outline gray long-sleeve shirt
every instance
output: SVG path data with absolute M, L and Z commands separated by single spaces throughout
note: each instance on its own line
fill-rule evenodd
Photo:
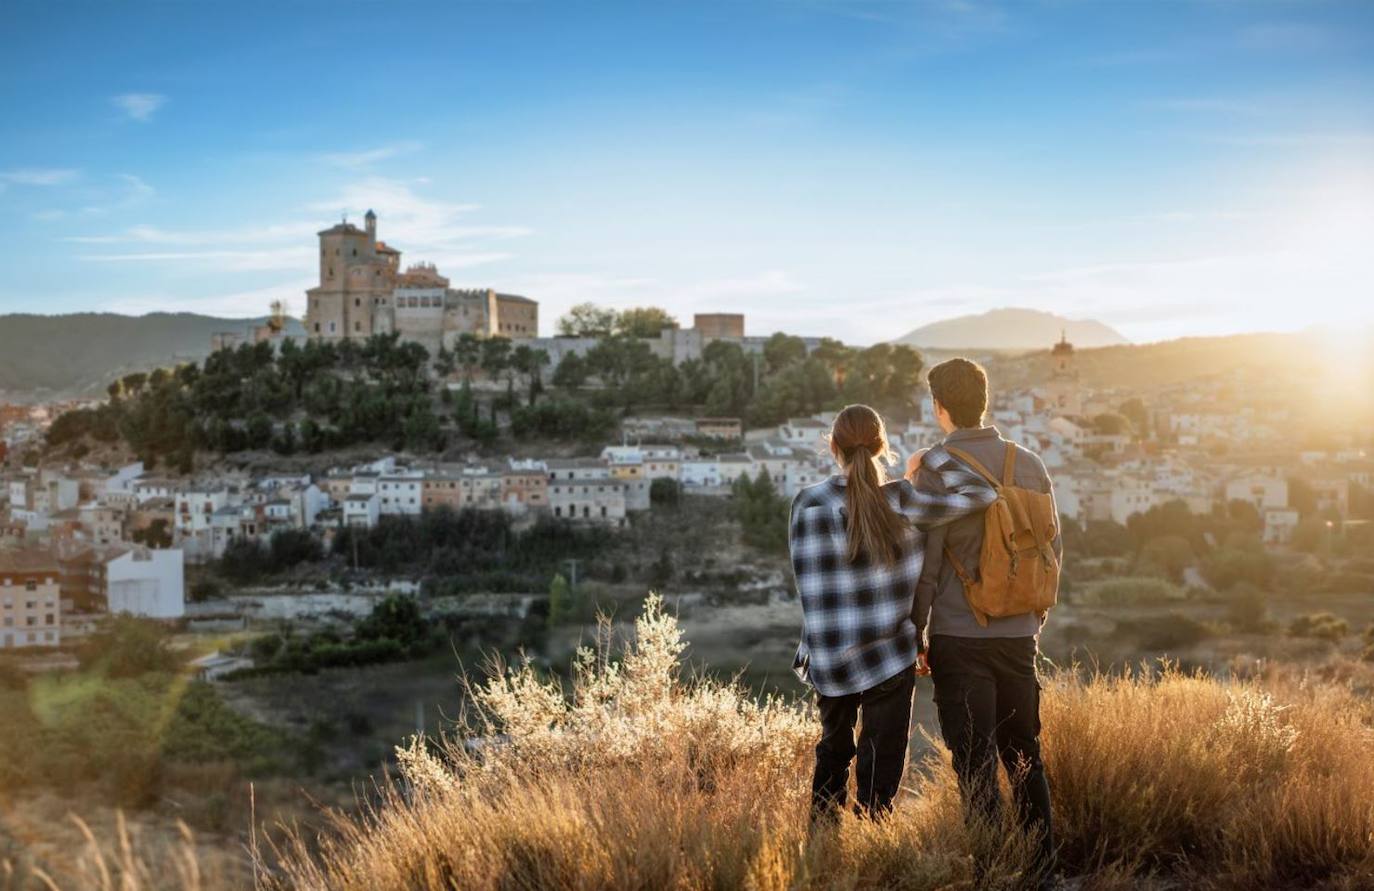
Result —
M 930 531 L 926 541 L 923 571 L 917 586 L 913 619 L 919 633 L 929 628 L 929 634 L 976 638 L 1024 637 L 1038 635 L 1040 621 L 1034 613 L 990 618 L 987 627 L 978 623 L 966 600 L 962 584 L 943 553 L 946 545 L 970 573 L 977 577 L 986 520 L 981 512 Z M 961 428 L 949 434 L 943 442 L 969 453 L 992 472 L 1001 475 L 1007 441 L 994 426 L 977 428 Z M 1013 479 L 1017 486 L 1053 495 L 1052 483 L 1041 459 L 1034 453 L 1018 445 Z M 922 466 L 914 482 L 919 492 L 942 493 L 944 488 L 938 475 L 928 471 Z M 1053 544 L 1057 554 L 1062 557 L 1062 536 L 1057 536 Z

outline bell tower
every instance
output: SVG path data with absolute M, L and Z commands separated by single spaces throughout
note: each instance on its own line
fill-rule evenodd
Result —
M 1082 397 L 1078 371 L 1075 365 L 1075 351 L 1073 345 L 1067 341 L 1066 331 L 1061 331 L 1061 341 L 1055 344 L 1051 352 L 1052 369 L 1048 389 L 1048 399 L 1052 411 L 1060 415 L 1074 416 L 1082 414 Z

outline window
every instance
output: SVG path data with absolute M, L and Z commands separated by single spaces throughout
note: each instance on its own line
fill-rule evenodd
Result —
M 26 580 L 25 586 L 25 590 L 31 592 L 37 590 L 37 584 L 36 580 Z

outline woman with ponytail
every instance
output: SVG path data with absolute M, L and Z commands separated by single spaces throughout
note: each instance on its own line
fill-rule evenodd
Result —
M 995 494 L 983 478 L 956 463 L 940 446 L 928 451 L 921 461 L 944 481 L 948 494 L 921 493 L 904 479 L 888 480 L 884 465 L 893 459 L 882 418 L 867 405 L 848 405 L 836 416 L 828 439 L 839 473 L 798 493 L 791 507 L 789 546 L 803 612 L 803 635 L 793 667 L 816 692 L 823 731 L 817 748 L 812 791 L 812 819 L 834 813 L 845 805 L 850 765 L 857 752 L 857 806 L 860 814 L 879 815 L 890 810 L 904 770 L 917 659 L 923 646 L 912 618 L 915 590 L 923 565 L 924 530 L 979 511 L 995 500 Z M 862 727 L 856 748 L 853 729 L 862 714 Z

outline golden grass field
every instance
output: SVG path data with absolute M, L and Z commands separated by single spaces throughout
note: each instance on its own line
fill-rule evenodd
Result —
M 265 890 L 394 891 L 417 889 L 920 889 L 968 886 L 972 865 L 954 780 L 943 748 L 909 768 L 906 793 L 891 819 L 877 823 L 850 818 L 810 836 L 806 816 L 816 723 L 804 705 L 776 699 L 760 702 L 737 685 L 680 678 L 681 634 L 676 621 L 651 597 L 632 641 L 614 655 L 609 643 L 582 653 L 570 692 L 521 666 L 496 673 L 470 690 L 474 712 L 467 732 L 488 739 L 487 746 L 464 747 L 458 734 L 443 747 L 413 743 L 400 751 L 401 774 L 361 816 L 338 815 L 327 832 L 258 852 L 257 884 Z M 1166 668 L 1121 676 L 1085 676 L 1066 669 L 1043 678 L 1044 755 L 1052 787 L 1062 862 L 1077 888 L 1374 888 L 1374 705 L 1346 678 L 1321 679 L 1294 671 L 1242 682 L 1223 682 Z M 80 875 L 37 887 L 123 890 L 226 887 L 216 876 L 199 874 L 190 846 L 156 852 L 92 836 Z M 1008 829 L 986 827 L 1006 841 L 994 878 L 1000 887 L 1015 887 L 1021 844 Z

